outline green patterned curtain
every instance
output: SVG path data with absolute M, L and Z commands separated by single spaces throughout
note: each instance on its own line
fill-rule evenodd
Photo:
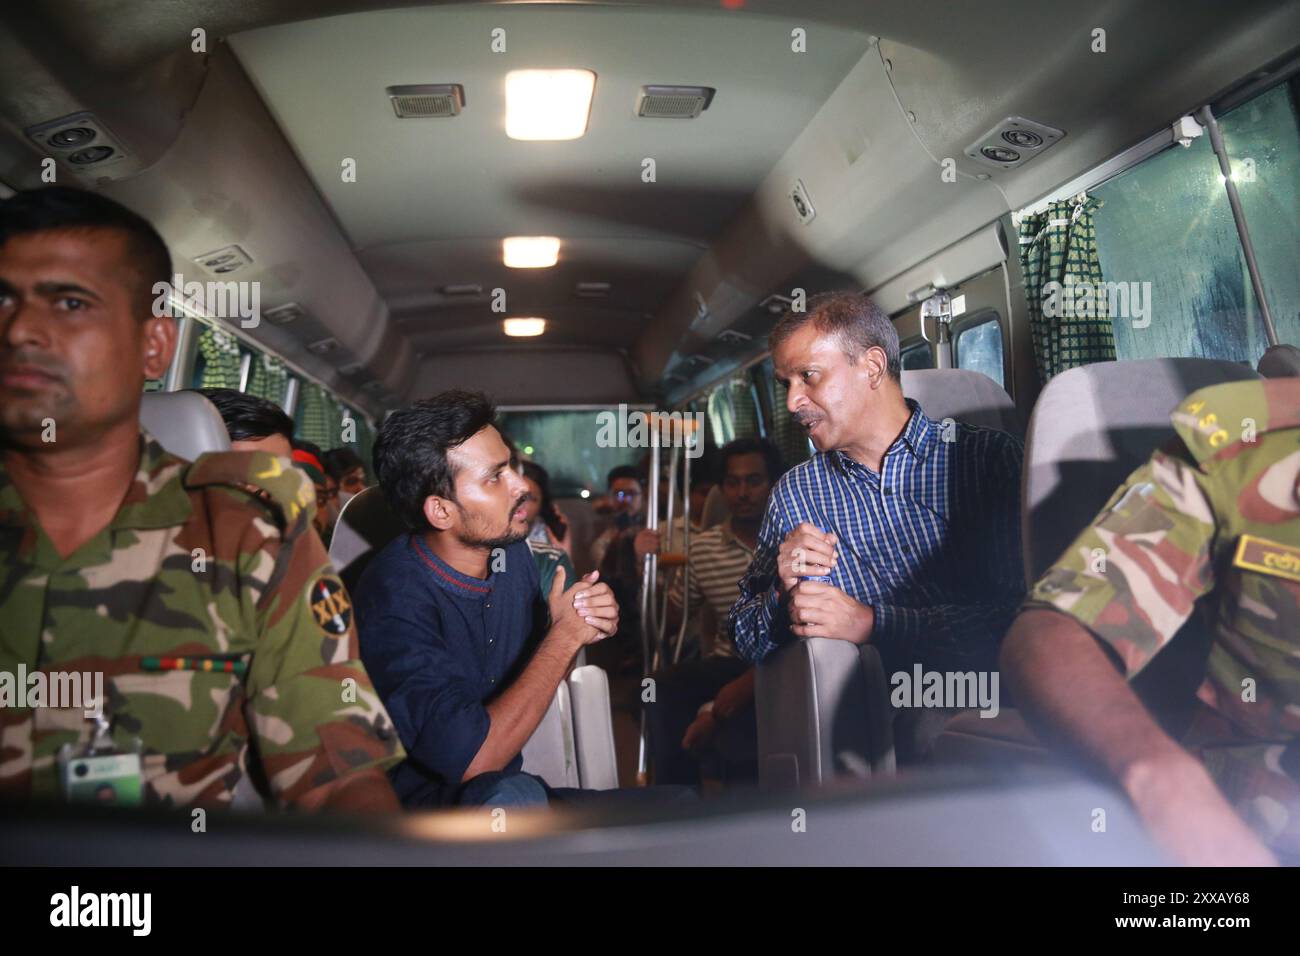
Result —
M 323 450 L 338 446 L 340 437 L 339 418 L 337 407 L 327 392 L 314 382 L 304 381 L 301 387 L 298 418 L 299 424 L 298 437 L 316 444 Z
M 261 352 L 253 357 L 247 393 L 266 399 L 278 405 L 283 405 L 288 378 L 288 371 L 282 360 Z
M 808 437 L 807 432 L 801 428 L 790 414 L 787 407 L 787 390 L 780 382 L 773 379 L 772 383 L 773 401 L 773 419 L 770 430 L 770 437 L 780 451 L 787 468 L 806 460 L 809 456 Z
M 1023 217 L 1020 227 L 1020 255 L 1030 316 L 1031 335 L 1038 372 L 1043 384 L 1060 371 L 1086 364 L 1116 358 L 1112 322 L 1097 251 L 1094 215 L 1103 203 L 1093 198 L 1075 199 L 1053 201 L 1044 212 Z
M 198 343 L 199 353 L 205 361 L 199 385 L 202 388 L 229 388 L 238 390 L 240 386 L 240 374 L 241 356 L 237 341 L 234 336 L 222 330 L 207 325 L 200 334 Z

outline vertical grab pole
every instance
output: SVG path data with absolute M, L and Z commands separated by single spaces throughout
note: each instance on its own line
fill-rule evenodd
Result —
M 675 645 L 669 664 L 674 665 L 678 663 L 689 621 L 690 607 L 689 603 L 690 593 L 690 564 L 689 560 L 690 548 L 691 519 L 690 482 L 691 456 L 688 451 L 684 454 L 683 469 L 683 521 L 684 525 L 682 549 L 687 559 L 681 570 L 683 587 L 681 613 L 681 619 Z M 687 441 L 685 430 L 693 423 L 688 419 L 684 419 L 683 442 Z
M 657 622 L 653 669 L 658 670 L 668 659 L 669 644 L 667 634 L 669 585 L 665 576 L 659 616 Z M 680 457 L 680 449 L 674 441 L 669 458 L 669 468 L 668 499 L 666 507 L 665 520 L 668 535 L 672 536 L 677 484 L 677 469 Z M 661 546 L 668 550 L 675 550 L 668 546 L 671 542 L 661 539 Z
M 648 677 L 651 670 L 651 641 L 657 630 L 653 618 L 655 610 L 654 595 L 654 585 L 657 569 L 657 554 L 652 552 L 645 557 L 642 572 L 642 584 L 640 596 L 640 622 L 643 668 L 643 678 Z M 646 529 L 658 530 L 658 483 L 660 460 L 660 451 L 657 413 L 651 413 L 651 441 L 649 478 L 647 494 Z M 648 782 L 647 726 L 645 706 L 641 710 L 638 753 L 637 784 L 644 787 Z

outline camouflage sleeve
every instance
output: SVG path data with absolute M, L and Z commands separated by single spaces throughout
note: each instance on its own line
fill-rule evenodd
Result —
M 390 720 L 362 664 L 349 594 L 332 568 L 322 542 L 312 527 L 310 505 L 304 505 L 286 522 L 281 534 L 267 534 L 258 548 L 243 551 L 249 573 L 263 562 L 272 562 L 270 579 L 254 610 L 260 640 L 247 676 L 248 719 L 273 796 L 282 804 L 292 803 L 309 791 L 358 770 L 373 767 L 387 769 L 405 757 Z M 306 477 L 292 470 L 293 480 L 307 483 Z
M 1216 525 L 1211 505 L 1201 486 L 1201 472 L 1180 454 L 1157 451 L 1149 461 L 1132 473 L 1099 514 L 1030 591 L 1024 606 L 1052 608 L 1070 615 L 1116 652 L 1129 678 L 1137 674 L 1171 640 L 1193 612 L 1195 601 L 1213 588 L 1213 549 Z

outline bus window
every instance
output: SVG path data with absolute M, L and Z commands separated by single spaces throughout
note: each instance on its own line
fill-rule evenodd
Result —
M 193 377 L 189 387 L 198 388 L 229 388 L 239 390 L 241 386 L 241 374 L 242 356 L 239 343 L 233 334 L 212 326 L 205 325 L 199 335 Z
M 536 410 L 506 408 L 498 413 L 498 427 L 512 439 L 521 454 L 536 461 L 549 472 L 551 491 L 554 497 L 588 497 L 602 495 L 606 488 L 606 476 L 612 468 L 622 465 L 637 465 L 645 452 L 643 448 L 619 447 L 616 441 L 607 446 L 598 440 L 603 426 L 617 409 Z
M 954 339 L 955 360 L 958 368 L 980 372 L 999 384 L 1004 386 L 1004 364 L 1002 335 L 999 319 L 996 313 L 974 324 L 967 324 L 956 332 Z
M 767 435 L 779 449 L 788 468 L 807 459 L 811 453 L 809 440 L 805 432 L 792 418 L 787 407 L 787 392 L 784 386 L 775 379 L 772 360 L 770 356 L 756 366 L 756 379 L 766 396 L 771 413 L 771 419 L 767 429 Z
M 1223 182 L 1208 136 L 1203 134 L 1187 147 L 1166 150 L 1091 192 L 1104 203 L 1095 216 L 1098 252 L 1106 282 L 1123 284 L 1130 308 L 1112 317 L 1117 358 L 1210 357 L 1255 364 L 1268 344 Z M 1277 87 L 1225 114 L 1221 121 L 1230 154 L 1241 170 L 1234 173 L 1264 275 L 1264 282 L 1282 341 L 1297 341 L 1300 306 L 1300 280 L 1293 269 L 1297 256 L 1296 180 L 1300 173 L 1300 156 L 1295 111 L 1287 87 Z
M 930 343 L 920 339 L 916 344 L 904 346 L 900 351 L 900 361 L 902 369 L 909 370 L 934 368 L 934 361 Z

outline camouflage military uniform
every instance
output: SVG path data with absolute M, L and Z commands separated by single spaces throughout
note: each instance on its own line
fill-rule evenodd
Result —
M 1115 651 L 1131 679 L 1169 643 L 1201 598 L 1213 635 L 1206 676 L 1197 694 L 1201 705 L 1183 743 L 1200 757 L 1241 816 L 1281 853 L 1300 854 L 1300 378 L 1222 384 L 1193 393 L 1172 415 L 1181 446 L 1156 453 L 1115 493 L 1108 505 L 1030 592 L 1026 606 L 1048 606 L 1073 616 Z
M 305 475 L 262 452 L 204 455 L 193 465 L 169 454 L 143 434 L 141 463 L 134 482 L 110 526 L 62 560 L 0 465 L 0 671 L 101 672 L 114 743 L 125 750 L 137 737 L 143 745 L 144 799 L 179 805 L 228 805 L 240 780 L 250 775 L 259 793 L 284 804 L 361 767 L 388 768 L 403 756 L 391 723 L 360 662 L 350 601 L 311 525 L 315 494 Z M 91 728 L 81 708 L 0 708 L 0 795 L 44 799 L 58 793 L 56 754 L 61 744 L 88 740 Z M 180 658 L 199 669 L 175 669 Z

